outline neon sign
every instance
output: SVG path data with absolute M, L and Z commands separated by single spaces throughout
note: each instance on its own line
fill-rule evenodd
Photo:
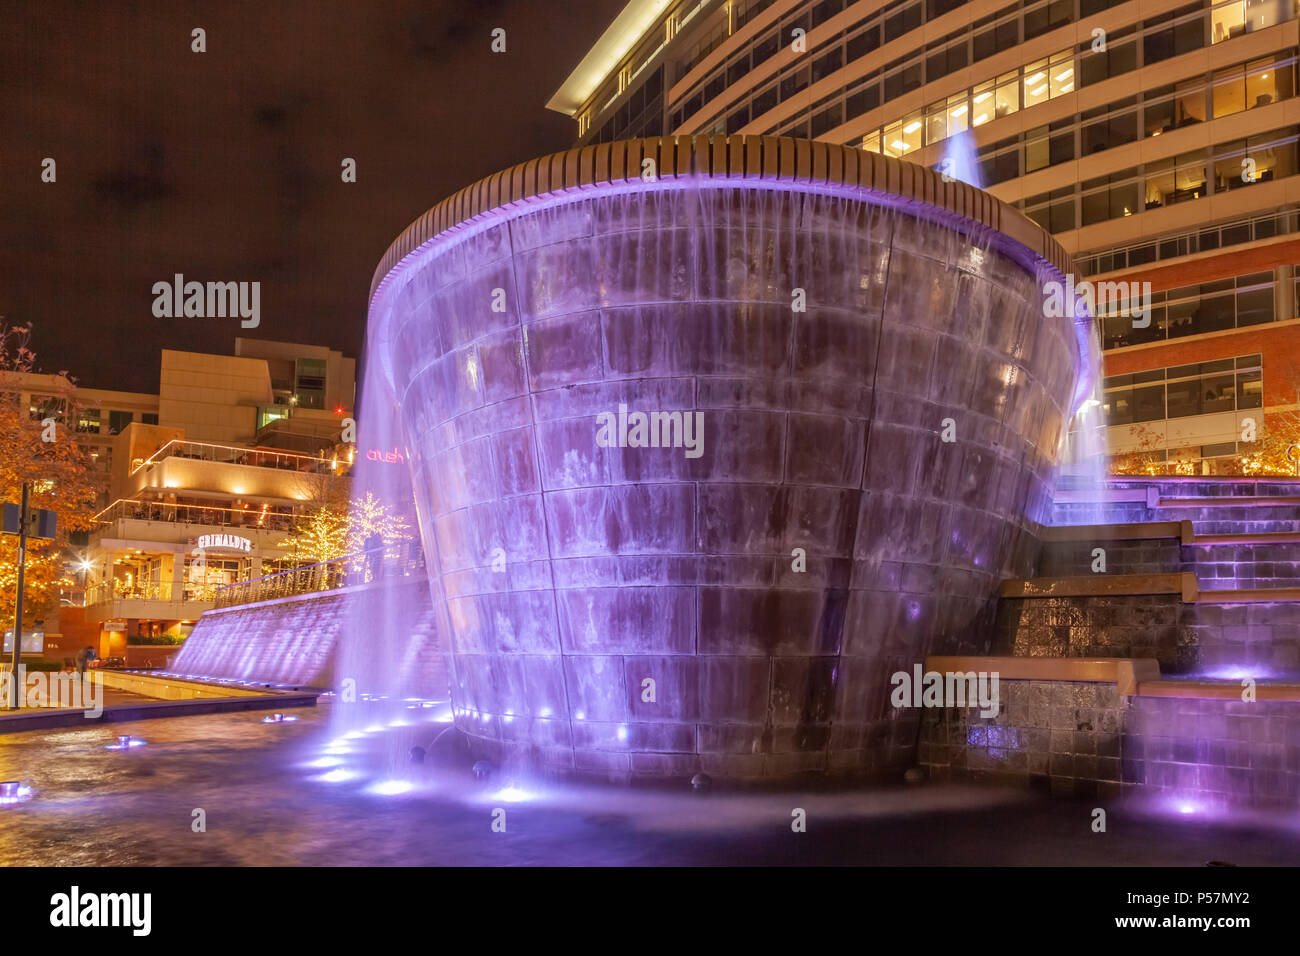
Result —
M 221 533 L 197 536 L 196 548 L 200 550 L 220 550 L 237 551 L 245 553 L 251 553 L 252 547 L 252 541 L 241 536 L 230 534 Z

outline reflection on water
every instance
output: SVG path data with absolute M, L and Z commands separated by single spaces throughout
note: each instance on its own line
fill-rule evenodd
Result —
M 34 791 L 29 801 L 0 807 L 0 865 L 517 865 L 1049 863 L 1110 864 L 1140 862 L 1198 864 L 1212 858 L 1261 863 L 1294 863 L 1300 844 L 1294 831 L 1245 830 L 1189 816 L 1139 823 L 1113 811 L 1109 835 L 1091 834 L 1089 807 L 1033 798 L 1017 791 L 952 787 L 812 793 L 709 794 L 576 786 L 494 776 L 478 782 L 465 766 L 438 760 L 434 739 L 447 728 L 440 711 L 409 702 L 400 726 L 331 735 L 327 704 L 302 711 L 297 722 L 262 723 L 262 714 L 224 714 L 131 723 L 131 735 L 146 745 L 113 751 L 121 729 L 108 724 L 0 737 L 0 780 L 20 780 Z M 430 751 L 425 762 L 394 767 L 389 754 L 417 745 Z M 793 808 L 806 810 L 807 833 L 791 833 Z M 493 811 L 504 810 L 506 833 L 492 832 Z M 205 811 L 207 832 L 191 830 L 197 808 Z

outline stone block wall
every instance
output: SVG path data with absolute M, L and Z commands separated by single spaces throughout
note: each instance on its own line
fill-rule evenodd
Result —
M 918 760 L 936 780 L 989 779 L 1063 795 L 1108 799 L 1139 795 L 1167 799 L 1171 811 L 1191 812 L 1213 806 L 1247 806 L 1294 809 L 1300 807 L 1300 703 L 1230 701 L 1122 696 L 1112 684 L 1045 681 L 1002 681 L 1002 707 L 997 717 L 982 718 L 977 710 L 951 708 L 927 710 L 923 715 Z
M 1072 657 L 1128 657 L 1156 659 L 1165 676 L 1242 677 L 1300 679 L 1300 604 L 1283 602 L 1230 604 L 1184 603 L 1179 594 L 1002 599 L 999 603 L 993 653 L 1018 656 Z

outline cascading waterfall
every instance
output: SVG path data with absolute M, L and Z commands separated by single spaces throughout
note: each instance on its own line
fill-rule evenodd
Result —
M 939 171 L 946 176 L 968 184 L 977 188 L 983 188 L 982 173 L 978 161 L 978 154 L 973 134 L 968 128 L 949 136 L 945 143 L 944 155 L 938 167 Z
M 391 466 L 365 458 L 372 444 L 400 448 L 413 489 L 435 602 L 445 616 L 455 723 L 479 754 L 514 774 L 523 765 L 617 777 L 714 773 L 741 777 L 778 776 L 825 764 L 829 752 L 850 769 L 911 759 L 910 730 L 885 708 L 886 676 L 941 648 L 974 650 L 999 579 L 1026 570 L 1028 522 L 1044 520 L 1061 438 L 1082 369 L 1073 322 L 1043 317 L 1041 262 L 1002 235 L 905 197 L 824 183 L 680 176 L 552 194 L 474 217 L 414 248 L 375 293 L 368 335 L 356 493 L 404 494 Z M 395 607 L 395 620 L 359 623 L 342 642 L 339 675 L 355 673 L 364 691 L 398 697 L 411 665 Z M 617 448 L 598 440 L 599 418 L 661 415 L 666 445 L 621 437 Z M 705 446 L 697 458 L 668 440 L 673 416 L 700 416 Z M 809 559 L 791 574 L 791 550 Z

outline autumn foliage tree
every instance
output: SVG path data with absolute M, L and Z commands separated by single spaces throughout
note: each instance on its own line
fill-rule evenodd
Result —
M 0 502 L 20 504 L 23 484 L 29 485 L 29 507 L 57 513 L 57 537 L 52 540 L 29 539 L 24 584 L 24 618 L 35 622 L 56 608 L 61 587 L 71 583 L 65 578 L 64 555 L 72 531 L 87 531 L 92 527 L 98 487 L 88 455 L 74 439 L 70 427 L 76 422 L 75 383 L 65 372 L 47 375 L 43 390 L 54 399 L 48 418 L 35 418 L 21 402 L 21 374 L 35 372 L 35 356 L 29 347 L 31 326 L 9 326 L 0 330 Z M 7 616 L 2 630 L 10 628 L 17 597 L 18 535 L 0 535 L 0 607 Z
M 1237 429 L 1236 455 L 1213 459 L 1213 474 L 1253 477 L 1296 476 L 1300 450 L 1300 368 L 1292 364 L 1278 373 L 1278 384 L 1272 387 L 1275 404 L 1266 407 L 1239 407 L 1235 413 Z M 1136 426 L 1136 442 L 1130 450 L 1110 456 L 1110 473 L 1123 476 L 1197 475 L 1202 473 L 1202 462 L 1194 457 L 1179 459 L 1168 457 L 1164 450 L 1164 435 L 1151 425 Z

